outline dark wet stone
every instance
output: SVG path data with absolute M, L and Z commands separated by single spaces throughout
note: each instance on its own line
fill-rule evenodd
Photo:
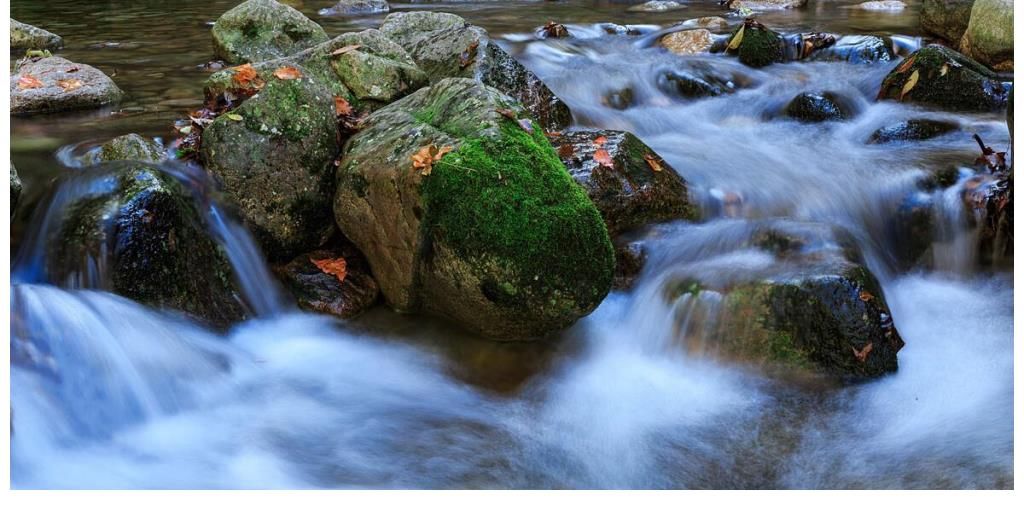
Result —
M 658 75 L 657 82 L 659 88 L 667 93 L 688 99 L 694 99 L 717 96 L 734 92 L 738 85 L 728 77 L 720 76 L 709 70 L 694 69 L 667 70 Z
M 312 252 L 300 255 L 287 264 L 276 268 L 274 272 L 296 299 L 300 307 L 309 311 L 331 315 L 344 319 L 351 319 L 360 315 L 375 304 L 379 297 L 379 287 L 370 272 L 370 268 L 364 256 L 350 243 L 344 243 L 337 247 L 316 250 Z M 344 260 L 344 278 L 340 280 L 337 274 L 326 272 L 317 265 L 318 262 L 336 273 L 339 266 L 339 260 Z
M 958 123 L 929 119 L 912 119 L 880 128 L 872 134 L 868 142 L 872 144 L 882 144 L 903 141 L 918 141 L 931 139 L 960 129 Z
M 836 38 L 833 44 L 812 51 L 803 59 L 810 61 L 845 62 L 858 64 L 865 63 L 885 62 L 892 60 L 895 56 L 890 44 L 881 37 L 869 35 L 847 35 Z
M 22 183 L 13 163 L 10 163 L 10 196 L 11 200 L 10 204 L 11 215 L 13 216 L 15 210 L 23 188 Z
M 748 19 L 730 36 L 728 52 L 737 55 L 741 63 L 751 67 L 757 68 L 784 61 L 785 56 L 783 39 L 776 33 L 753 19 Z
M 122 98 L 123 93 L 112 80 L 96 68 L 83 64 L 78 64 L 59 57 L 45 57 L 20 61 L 10 79 L 11 114 L 27 114 L 91 108 L 117 102 Z
M 647 251 L 643 242 L 639 241 L 626 242 L 618 241 L 615 244 L 615 253 L 616 261 L 615 274 L 613 282 L 613 288 L 619 290 L 625 290 L 632 287 L 641 274 L 647 259 Z
M 831 92 L 817 93 L 806 92 L 798 95 L 787 105 L 784 111 L 786 116 L 807 123 L 844 120 L 850 118 L 852 114 L 844 99 Z
M 1000 173 L 1001 174 L 980 176 L 965 186 L 964 202 L 966 207 L 971 211 L 970 220 L 975 223 L 978 229 L 978 243 L 977 250 L 978 260 L 981 265 L 1013 270 L 1013 187 L 1012 174 Z
M 602 103 L 607 106 L 619 110 L 623 110 L 627 109 L 635 104 L 634 93 L 632 87 L 626 87 L 621 89 L 609 91 L 602 98 Z
M 885 78 L 881 85 L 878 98 L 928 105 L 954 111 L 990 112 L 1001 111 L 1005 108 L 1012 84 L 1001 82 L 994 73 L 979 63 L 946 47 L 935 45 L 930 45 L 911 54 Z
M 680 219 L 694 220 L 698 217 L 697 209 L 689 200 L 686 183 L 673 168 L 644 143 L 630 133 L 610 130 L 567 131 L 549 138 L 569 172 L 585 189 L 605 220 L 609 233 L 613 236 L 654 223 Z M 603 151 L 607 159 L 604 163 L 597 161 L 598 151 Z

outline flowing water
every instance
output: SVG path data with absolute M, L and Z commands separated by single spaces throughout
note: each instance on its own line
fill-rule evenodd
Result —
M 250 236 L 206 193 L 204 181 L 177 164 L 162 169 L 190 183 L 213 235 L 229 254 L 255 318 L 222 335 L 108 293 L 88 277 L 71 288 L 57 288 L 38 271 L 49 210 L 103 182 L 81 176 L 72 156 L 126 131 L 168 137 L 172 121 L 201 100 L 202 65 L 210 59 L 208 24 L 235 2 L 34 2 L 12 1 L 12 16 L 64 35 L 67 58 L 99 66 L 130 95 L 119 107 L 81 114 L 12 119 L 12 158 L 27 185 L 25 201 L 13 223 L 12 250 L 21 250 L 12 273 L 12 485 L 21 488 L 82 487 L 196 488 L 345 487 L 500 488 L 1007 488 L 1013 486 L 1013 318 L 1011 273 L 979 270 L 959 194 L 969 175 L 965 170 L 957 186 L 923 197 L 937 204 L 933 268 L 907 271 L 899 259 L 897 238 L 886 228 L 919 177 L 942 167 L 972 162 L 977 149 L 968 133 L 977 132 L 992 147 L 1008 147 L 1009 137 L 1002 116 L 951 114 L 873 100 L 880 80 L 896 64 L 790 63 L 753 71 L 724 56 L 679 58 L 649 47 L 651 36 L 607 36 L 596 23 L 634 24 L 648 34 L 681 19 L 724 12 L 714 1 L 691 1 L 685 11 L 644 15 L 625 12 L 626 1 L 513 2 L 393 3 L 393 9 L 428 8 L 456 12 L 485 27 L 571 106 L 579 126 L 630 130 L 642 138 L 687 179 L 707 221 L 700 224 L 673 223 L 656 229 L 646 270 L 632 292 L 613 292 L 597 310 L 549 344 L 500 344 L 473 338 L 435 320 L 397 315 L 381 308 L 347 324 L 284 308 Z M 757 369 L 687 354 L 674 343 L 676 311 L 660 297 L 661 284 L 670 273 L 691 272 L 703 277 L 750 278 L 774 269 L 780 261 L 741 242 L 759 222 L 779 218 L 841 226 L 848 230 L 883 287 L 905 345 L 896 374 L 855 386 L 771 377 Z M 763 15 L 763 23 L 781 30 L 893 35 L 904 52 L 920 44 L 915 1 L 904 14 L 868 13 L 842 8 L 855 2 L 812 2 L 804 10 Z M 857 114 L 848 122 L 804 126 L 777 116 L 791 97 L 807 90 L 836 90 L 849 100 Z M 923 117 L 956 121 L 962 131 L 913 145 L 867 145 L 873 130 L 896 121 Z M 742 85 L 735 93 L 701 100 L 682 99 L 666 92 L 659 79 L 666 72 L 713 72 Z M 332 2 L 297 2 L 298 7 L 333 33 L 376 26 L 382 18 L 328 19 L 315 14 Z M 536 40 L 533 30 L 552 18 L 567 24 L 574 39 Z M 607 93 L 629 87 L 635 104 L 622 111 L 604 105 Z

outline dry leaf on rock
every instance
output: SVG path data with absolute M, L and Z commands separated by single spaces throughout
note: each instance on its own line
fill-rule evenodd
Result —
M 344 282 L 347 272 L 347 263 L 345 258 L 341 257 L 334 259 L 314 259 L 310 256 L 310 261 L 315 265 L 323 272 L 335 276 L 340 282 Z

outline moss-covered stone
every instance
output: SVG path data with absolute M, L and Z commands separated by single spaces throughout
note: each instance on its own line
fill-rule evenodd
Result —
M 610 290 L 614 260 L 611 244 L 600 215 L 581 187 L 575 183 L 536 124 L 528 130 L 497 111 L 511 112 L 524 123 L 532 122 L 523 107 L 498 91 L 467 79 L 447 79 L 415 93 L 374 113 L 365 121 L 363 130 L 350 140 L 338 173 L 338 189 L 334 209 L 340 229 L 366 254 L 388 303 L 402 311 L 422 311 L 447 317 L 478 333 L 510 340 L 537 337 L 566 326 L 593 310 Z M 413 156 L 428 148 L 452 150 L 433 164 L 429 174 L 413 166 Z
M 139 163 L 124 163 L 94 170 L 107 185 L 90 187 L 94 192 L 76 198 L 63 209 L 64 218 L 50 243 L 52 255 L 47 262 L 50 280 L 88 286 L 95 285 L 150 306 L 181 311 L 214 326 L 222 327 L 245 317 L 245 311 L 234 285 L 231 267 L 224 252 L 208 235 L 205 222 L 189 192 L 176 180 L 155 168 Z
M 114 138 L 101 146 L 96 156 L 97 162 L 105 162 L 123 160 L 157 163 L 167 159 L 165 148 L 152 139 L 148 139 L 134 133 L 125 135 Z
M 747 19 L 730 37 L 728 51 L 738 56 L 740 62 L 748 66 L 757 68 L 784 61 L 784 42 L 778 34 L 753 19 Z
M 960 48 L 963 53 L 999 71 L 1013 71 L 1013 0 L 976 0 L 971 10 L 970 19 L 960 43 Z
M 12 18 L 10 20 L 10 50 L 55 50 L 63 47 L 63 41 L 61 37 L 43 29 L 17 21 Z
M 12 114 L 26 114 L 92 108 L 116 102 L 122 98 L 123 93 L 111 79 L 94 67 L 69 61 L 60 57 L 48 57 L 27 59 L 19 62 L 10 79 L 10 93 L 11 101 L 10 110 Z M 29 76 L 41 82 L 42 86 L 27 88 L 19 86 L 20 81 Z
M 451 77 L 470 78 L 497 89 L 517 100 L 529 110 L 546 130 L 562 130 L 572 122 L 571 110 L 540 79 L 492 41 L 484 29 L 470 24 L 460 17 L 451 14 L 431 12 L 399 12 L 388 15 L 380 30 L 408 51 L 419 67 L 426 72 L 432 83 Z
M 609 232 L 613 236 L 653 223 L 675 220 L 697 220 L 698 210 L 689 200 L 686 183 L 673 168 L 638 138 L 628 132 L 605 130 L 580 130 L 563 132 L 550 138 L 550 142 L 557 150 L 560 158 L 574 179 L 583 186 L 603 217 Z M 594 155 L 599 149 L 607 153 L 610 164 L 598 162 Z
M 993 112 L 1004 110 L 1012 85 L 1001 82 L 995 74 L 977 62 L 943 46 L 929 45 L 910 55 L 885 78 L 880 88 L 878 98 L 929 105 L 955 111 Z
M 328 40 L 327 35 L 321 27 L 291 7 L 272 0 L 247 0 L 226 12 L 216 21 L 212 29 L 214 51 L 217 57 L 229 63 L 238 64 L 280 58 L 324 42 Z
M 971 9 L 976 0 L 922 0 L 920 10 L 920 22 L 924 31 L 937 36 L 954 45 L 958 45 L 968 25 L 971 15 Z
M 387 104 L 427 84 L 427 78 L 404 49 L 377 30 L 370 29 L 360 32 L 343 34 L 331 40 L 287 57 L 253 64 L 262 81 L 269 81 L 277 69 L 286 66 L 296 67 L 306 76 L 314 80 L 331 91 L 333 95 L 346 99 L 349 103 L 358 108 L 375 109 Z M 205 85 L 205 92 L 208 98 L 213 98 L 238 86 L 232 79 L 238 70 L 233 68 L 218 72 L 210 76 Z M 340 49 L 348 49 L 336 54 Z
M 331 199 L 334 190 L 333 163 L 338 153 L 338 131 L 333 97 L 329 91 L 308 77 L 286 80 L 270 77 L 263 89 L 231 112 L 220 116 L 203 131 L 199 157 L 206 168 L 220 180 L 228 197 L 240 207 L 243 217 L 267 255 L 274 260 L 286 260 L 302 252 L 316 248 L 332 232 Z

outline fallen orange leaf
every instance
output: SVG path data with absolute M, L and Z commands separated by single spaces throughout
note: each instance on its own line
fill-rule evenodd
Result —
M 603 147 L 603 145 L 607 142 L 607 138 L 606 137 L 602 135 L 593 140 L 593 145 L 596 147 Z
M 421 170 L 421 175 L 426 176 L 431 174 L 433 163 L 437 162 L 446 154 L 454 150 L 453 146 L 445 146 L 438 148 L 432 144 L 423 147 L 411 157 L 414 170 Z
M 353 110 L 351 106 L 347 100 L 339 96 L 335 96 L 334 98 L 336 113 L 339 116 L 347 116 L 352 114 Z
M 245 64 L 240 66 L 235 67 L 232 79 L 235 84 L 245 89 L 252 88 L 261 89 L 265 84 L 251 64 Z
M 84 85 L 82 81 L 78 79 L 63 79 L 57 81 L 58 86 L 60 86 L 65 92 L 69 92 L 80 88 Z
M 18 88 L 23 90 L 26 89 L 31 89 L 44 87 L 44 85 L 39 79 L 34 76 L 30 74 L 25 74 L 20 76 L 18 80 Z
M 344 257 L 340 257 L 335 259 L 314 259 L 310 256 L 310 261 L 319 268 L 322 272 L 333 275 L 341 282 L 344 282 L 347 272 L 347 263 Z
M 593 158 L 599 165 L 605 166 L 610 168 L 614 166 L 613 160 L 608 151 L 602 148 L 595 151 Z
M 859 294 L 859 299 L 864 302 L 867 302 L 873 299 L 874 297 L 872 294 L 865 290 L 862 290 Z
M 302 77 L 302 73 L 294 67 L 287 66 L 283 66 L 275 70 L 273 74 L 279 79 L 284 80 L 292 80 L 297 79 Z
M 861 363 L 865 362 L 869 354 L 873 349 L 873 342 L 869 343 L 859 350 L 854 347 L 852 348 L 856 359 Z

